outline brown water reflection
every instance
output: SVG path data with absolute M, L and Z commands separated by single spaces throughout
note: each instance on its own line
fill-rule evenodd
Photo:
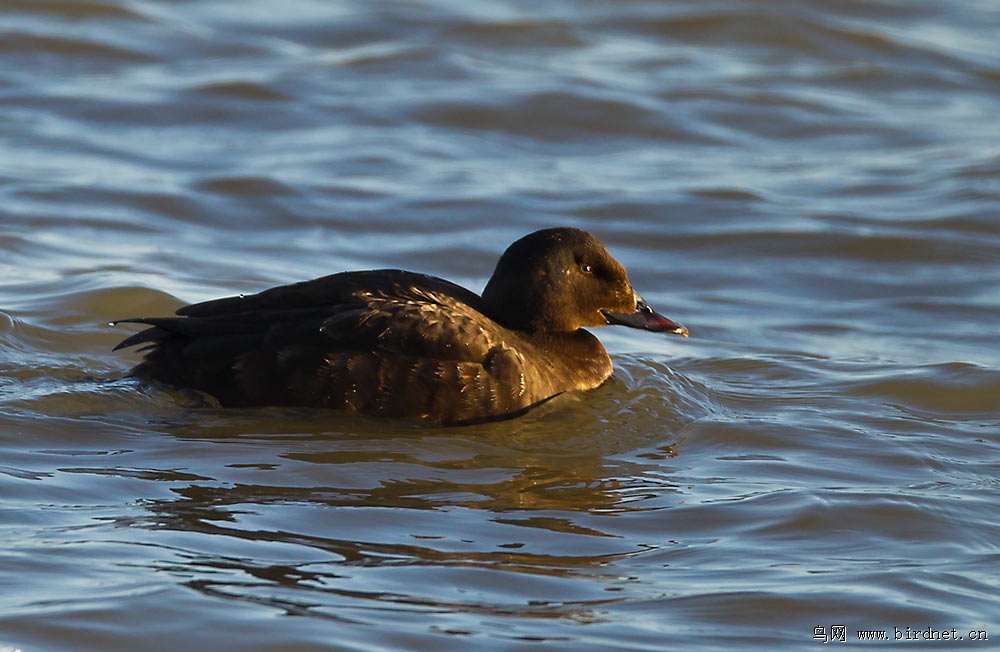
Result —
M 286 459 L 297 463 L 291 479 L 304 485 L 231 482 L 166 473 L 155 479 L 173 483 L 174 498 L 143 502 L 149 514 L 132 525 L 201 536 L 203 541 L 242 540 L 253 548 L 273 544 L 312 550 L 306 562 L 265 563 L 256 557 L 185 549 L 170 563 L 157 566 L 207 596 L 267 605 L 290 615 L 317 615 L 338 620 L 346 599 L 357 612 L 359 600 L 378 611 L 397 605 L 440 612 L 594 622 L 608 618 L 594 608 L 621 600 L 622 578 L 612 569 L 616 561 L 643 552 L 600 526 L 603 518 L 635 509 L 620 492 L 626 483 L 608 477 L 606 451 L 564 452 L 550 441 L 534 452 L 530 437 L 511 438 L 499 432 L 423 435 L 419 430 L 393 436 L 296 436 L 293 428 L 279 437 L 202 431 L 194 437 L 211 441 L 220 457 L 229 442 L 263 441 L 287 450 L 266 463 L 226 465 L 272 477 L 285 475 Z M 481 588 L 463 598 L 446 589 L 427 593 L 422 581 L 409 585 L 424 570 L 462 584 L 474 577 Z M 607 584 L 590 599 L 566 599 L 580 591 L 576 584 Z M 355 481 L 347 485 L 314 484 L 319 477 Z M 373 574 L 380 578 L 372 587 L 365 578 Z M 307 452 L 295 450 L 302 441 L 309 444 Z M 186 437 L 181 426 L 174 433 Z

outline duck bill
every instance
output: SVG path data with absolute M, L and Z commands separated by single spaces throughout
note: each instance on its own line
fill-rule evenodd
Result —
M 601 311 L 609 324 L 621 325 L 653 332 L 663 332 L 679 334 L 685 337 L 689 336 L 688 330 L 682 325 L 656 312 L 640 297 L 636 294 L 636 310 L 632 313 L 626 314 Z

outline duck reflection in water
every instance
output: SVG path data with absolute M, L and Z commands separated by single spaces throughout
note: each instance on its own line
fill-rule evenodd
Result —
M 666 492 L 662 467 L 608 457 L 617 448 L 611 439 L 603 441 L 583 423 L 551 438 L 552 424 L 532 416 L 511 428 L 511 424 L 485 424 L 458 437 L 441 438 L 436 431 L 419 428 L 386 430 L 370 419 L 355 420 L 363 432 L 351 427 L 349 418 L 335 419 L 346 431 L 316 432 L 327 420 L 294 421 L 306 413 L 282 409 L 262 411 L 255 419 L 258 434 L 250 436 L 240 419 L 201 420 L 167 429 L 180 440 L 207 444 L 196 481 L 183 484 L 171 475 L 173 497 L 145 502 L 149 527 L 178 533 L 171 562 L 163 570 L 211 598 L 270 605 L 291 614 L 329 617 L 341 612 L 348 597 L 353 610 L 369 605 L 375 614 L 383 614 L 387 601 L 498 615 L 514 610 L 535 618 L 585 620 L 608 598 L 540 603 L 504 590 L 491 595 L 485 588 L 495 582 L 557 581 L 566 595 L 602 576 L 610 587 L 623 580 L 613 561 L 636 555 L 636 542 L 616 534 L 608 515 L 649 509 L 635 497 L 649 494 L 647 471 L 657 474 L 656 495 Z M 464 573 L 462 580 L 476 586 L 464 598 L 435 587 L 449 573 Z M 232 449 L 265 454 L 261 468 L 232 468 Z
M 689 334 L 683 326 L 657 313 L 632 289 L 626 271 L 597 238 L 576 228 L 552 228 L 532 233 L 513 243 L 503 254 L 481 297 L 451 282 L 431 276 L 399 270 L 347 272 L 266 290 L 255 295 L 231 297 L 185 306 L 173 317 L 149 317 L 121 320 L 152 326 L 123 340 L 115 349 L 144 344 L 144 360 L 132 370 L 133 376 L 206 392 L 225 407 L 300 406 L 343 409 L 350 412 L 455 425 L 514 417 L 564 392 L 596 389 L 612 374 L 612 361 L 598 339 L 583 328 L 616 324 L 657 332 Z

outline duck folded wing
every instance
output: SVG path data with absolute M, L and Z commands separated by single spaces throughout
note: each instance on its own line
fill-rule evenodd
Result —
M 447 297 L 396 297 L 389 299 L 372 299 L 364 308 L 341 311 L 324 321 L 320 331 L 331 341 L 322 363 L 315 373 L 304 375 L 300 394 L 306 396 L 322 396 L 324 406 L 386 416 L 425 419 L 446 423 L 458 423 L 495 418 L 521 411 L 551 395 L 540 396 L 526 385 L 526 359 L 522 353 L 506 345 L 503 327 L 484 327 L 483 317 L 468 305 L 451 303 Z
M 297 349 L 347 349 L 416 352 L 446 359 L 481 360 L 486 353 L 476 344 L 483 331 L 475 326 L 477 316 L 482 322 L 478 296 L 457 285 L 435 277 L 398 270 L 379 270 L 343 273 L 267 290 L 257 294 L 229 297 L 185 306 L 176 311 L 180 317 L 128 318 L 116 323 L 136 323 L 152 326 L 121 341 L 114 350 L 147 343 L 147 363 L 151 355 L 165 365 L 162 353 L 180 354 L 181 360 L 234 357 L 258 347 L 287 352 Z M 158 376 L 148 364 L 138 369 L 136 375 Z
M 311 309 L 322 306 L 357 303 L 361 295 L 389 297 L 420 288 L 450 296 L 455 300 L 478 308 L 481 299 L 477 295 L 458 285 L 437 277 L 396 269 L 380 269 L 338 273 L 310 280 L 272 288 L 255 294 L 222 298 L 189 305 L 179 309 L 176 314 L 191 317 L 204 317 L 273 310 Z
M 467 304 L 449 295 L 423 289 L 411 288 L 405 292 L 399 291 L 392 297 L 363 294 L 364 304 L 345 307 L 336 311 L 323 321 L 319 331 L 329 339 L 332 347 L 405 354 L 437 360 L 483 362 L 491 349 L 503 339 L 502 326 L 491 324 L 493 328 L 484 327 L 483 315 Z
M 125 339 L 117 348 L 145 344 L 143 361 L 133 370 L 134 375 L 207 392 L 225 406 L 274 405 L 319 405 L 359 412 L 411 418 L 426 418 L 449 423 L 492 417 L 520 410 L 541 399 L 524 388 L 524 356 L 505 345 L 506 331 L 477 311 L 475 295 L 449 283 L 433 284 L 406 274 L 394 278 L 392 287 L 374 287 L 369 279 L 348 293 L 342 288 L 356 284 L 352 278 L 337 279 L 333 292 L 318 292 L 316 287 L 282 288 L 279 294 L 227 298 L 181 308 L 179 317 L 122 320 L 152 327 Z M 316 306 L 316 299 L 332 297 L 344 302 Z M 309 307 L 307 295 L 315 302 Z

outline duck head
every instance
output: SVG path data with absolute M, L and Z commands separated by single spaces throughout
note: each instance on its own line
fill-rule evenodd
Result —
M 508 328 L 530 332 L 572 332 L 582 327 L 616 324 L 657 332 L 669 332 L 687 336 L 688 332 L 683 326 L 657 313 L 633 290 L 624 267 L 612 257 L 602 243 L 589 233 L 575 228 L 561 227 L 534 232 L 516 241 L 504 252 L 482 295 L 484 313 Z

